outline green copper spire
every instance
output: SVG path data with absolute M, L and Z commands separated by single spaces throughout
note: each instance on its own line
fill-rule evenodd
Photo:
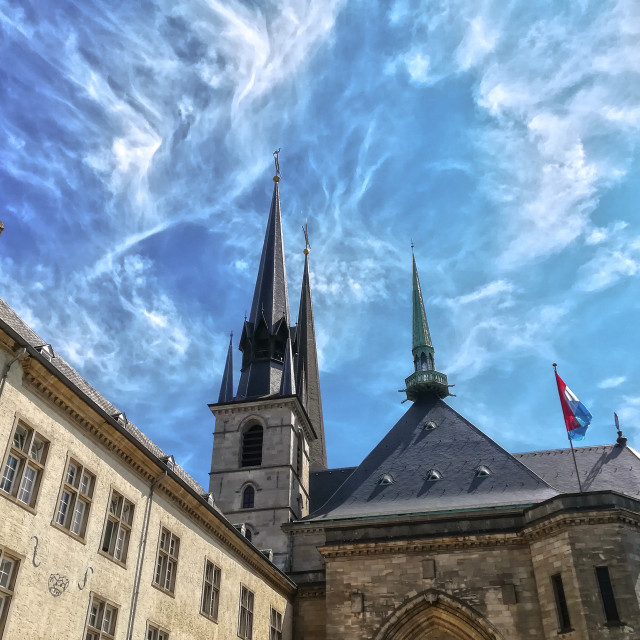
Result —
M 414 254 L 412 255 L 413 269 L 413 289 L 412 293 L 413 325 L 413 341 L 412 349 L 414 365 L 414 373 L 405 380 L 407 399 L 414 401 L 421 397 L 435 395 L 443 398 L 449 395 L 449 388 L 446 375 L 435 369 L 434 351 L 428 326 L 416 263 Z

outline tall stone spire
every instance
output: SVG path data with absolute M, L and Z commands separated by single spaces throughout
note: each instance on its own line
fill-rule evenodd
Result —
M 327 469 L 327 461 L 318 366 L 309 270 L 309 245 L 305 226 L 305 236 L 307 243 L 304 251 L 305 259 L 296 334 L 296 346 L 297 360 L 296 375 L 298 396 L 306 410 L 318 439 L 310 443 L 310 467 L 312 471 Z
M 240 380 L 237 395 L 238 399 L 260 397 L 279 393 L 281 381 L 286 342 L 289 336 L 289 318 L 288 295 L 278 185 L 280 180 L 277 154 L 273 153 L 276 160 L 276 175 L 269 216 L 249 320 L 245 320 L 239 346 L 243 354 Z
M 230 334 L 230 338 L 222 380 L 219 394 L 218 403 L 233 402 L 233 363 L 232 340 L 233 334 Z
M 407 398 L 412 401 L 424 396 L 434 395 L 443 398 L 449 395 L 449 387 L 446 375 L 435 369 L 434 351 L 428 326 L 415 258 L 412 253 L 413 280 L 412 293 L 412 350 L 414 365 L 414 373 L 405 380 Z

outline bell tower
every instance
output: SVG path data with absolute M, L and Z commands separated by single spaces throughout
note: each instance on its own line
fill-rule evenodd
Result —
M 319 405 L 319 385 L 312 316 L 305 315 L 304 346 L 296 340 L 296 328 L 291 328 L 280 208 L 278 152 L 274 152 L 276 171 L 274 187 L 250 316 L 244 323 L 239 343 L 242 359 L 240 380 L 234 397 L 232 347 L 230 341 L 218 402 L 209 406 L 215 418 L 214 442 L 209 488 L 218 506 L 230 521 L 238 526 L 258 549 L 272 551 L 274 563 L 285 571 L 289 568 L 288 538 L 281 530 L 281 525 L 308 515 L 310 452 L 318 448 L 318 428 L 323 430 Z M 308 382 L 300 371 L 299 350 L 307 360 L 312 352 L 313 417 L 307 408 Z M 308 262 L 305 257 L 305 277 L 303 281 L 303 295 L 307 286 L 309 304 L 304 308 L 310 312 L 310 292 L 308 281 Z M 320 462 L 326 469 L 326 454 L 320 453 Z

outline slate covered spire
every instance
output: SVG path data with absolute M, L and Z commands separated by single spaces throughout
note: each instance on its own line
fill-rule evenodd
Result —
M 446 375 L 436 370 L 435 366 L 434 351 L 429 330 L 415 258 L 412 252 L 412 350 L 414 365 L 414 373 L 405 380 L 407 398 L 414 401 L 420 397 L 434 395 L 443 398 L 449 395 L 449 388 Z
M 280 390 L 286 342 L 289 337 L 289 316 L 288 295 L 278 185 L 280 179 L 276 153 L 274 155 L 276 162 L 276 175 L 273 179 L 275 183 L 250 315 L 244 324 L 239 346 L 243 354 L 240 380 L 237 393 L 237 399 L 254 398 L 278 394 Z
M 323 419 L 317 353 L 313 315 L 309 268 L 309 246 L 307 238 L 307 245 L 304 251 L 305 259 L 295 344 L 297 356 L 296 365 L 296 376 L 298 397 L 306 410 L 317 436 L 317 440 L 310 442 L 310 467 L 312 471 L 327 469 L 327 461 Z
M 221 385 L 218 401 L 218 403 L 224 403 L 233 401 L 233 362 L 232 341 L 233 335 L 231 332 L 223 375 Z
M 289 338 L 286 344 L 282 378 L 281 380 L 280 395 L 285 396 L 295 395 L 296 393 L 295 375 L 294 371 L 292 350 L 291 345 L 291 341 Z

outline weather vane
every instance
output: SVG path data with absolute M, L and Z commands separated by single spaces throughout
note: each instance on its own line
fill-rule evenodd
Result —
M 279 148 L 273 152 L 274 162 L 275 162 L 276 176 L 280 178 L 280 172 L 278 156 L 280 152 L 280 148 Z
M 304 252 L 307 256 L 310 250 L 310 244 L 308 234 L 308 222 L 306 218 L 305 223 L 302 227 L 305 239 L 305 247 Z

